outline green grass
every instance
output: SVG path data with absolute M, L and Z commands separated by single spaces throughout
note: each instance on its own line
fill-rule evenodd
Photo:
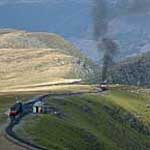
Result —
M 4 113 L 9 109 L 7 108 L 11 108 L 10 107 L 15 100 L 15 96 L 0 96 L 0 125 L 1 125 L 5 122 L 6 122 L 7 117 Z
M 48 115 L 44 115 L 38 116 L 27 121 L 27 122 L 24 126 L 24 130 L 22 130 L 26 135 L 32 137 L 33 141 L 43 146 L 47 147 L 51 150 L 115 150 L 149 150 L 150 144 L 150 137 L 142 132 L 142 130 L 138 130 L 132 126 L 131 126 L 130 122 L 126 121 L 126 117 L 131 116 L 136 117 L 135 113 L 136 114 L 141 114 L 140 118 L 136 118 L 145 128 L 148 127 L 150 128 L 150 124 L 149 120 L 150 112 L 145 106 L 148 102 L 147 97 L 140 97 L 125 91 L 112 90 L 109 94 L 103 95 L 86 95 L 70 97 L 64 97 L 64 99 L 60 99 L 56 97 L 49 97 L 49 104 L 58 108 L 63 111 L 65 118 L 59 118 L 55 116 Z
M 36 126 L 35 130 L 31 130 L 31 134 L 36 134 L 36 136 L 41 137 L 45 137 L 38 140 L 38 143 L 42 145 L 42 143 L 47 143 L 44 146 L 50 147 L 57 150 L 63 149 L 64 150 L 66 146 L 67 148 L 72 150 L 77 149 L 82 149 L 91 150 L 92 148 L 96 150 L 97 146 L 100 144 L 96 138 L 95 140 L 95 137 L 85 130 L 76 126 L 74 126 L 58 119 L 54 117 L 45 116 L 44 118 L 40 118 L 40 123 L 41 121 L 47 126 L 41 126 L 41 124 L 38 124 L 38 126 Z M 48 134 L 46 133 L 51 133 L 52 137 Z M 38 130 L 40 131 L 38 132 L 34 132 Z M 44 128 L 47 127 L 48 125 L 48 128 Z M 37 119 L 36 121 L 38 121 Z M 91 139 L 88 139 L 89 138 Z
M 33 95 L 31 94 L 24 94 L 20 95 L 19 93 L 13 93 L 15 94 L 1 95 L 0 96 L 0 126 L 4 124 L 4 122 L 5 124 L 8 117 L 5 113 L 16 101 L 16 98 L 17 96 L 18 100 L 24 101 L 28 100 L 33 97 L 34 93 Z

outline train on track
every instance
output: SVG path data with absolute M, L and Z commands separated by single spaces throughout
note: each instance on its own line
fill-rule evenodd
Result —
M 23 112 L 23 106 L 21 102 L 16 102 L 16 104 L 15 104 L 10 108 L 9 115 L 10 119 L 13 120 L 20 116 Z
M 109 87 L 107 83 L 104 82 L 100 84 L 100 88 L 102 91 L 106 91 L 109 90 Z

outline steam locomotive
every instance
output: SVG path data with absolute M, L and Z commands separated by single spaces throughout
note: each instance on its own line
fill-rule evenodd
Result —
M 17 103 L 10 108 L 9 116 L 11 120 L 13 120 L 18 117 L 23 113 L 23 108 L 22 103 L 18 102 L 20 103 Z
M 109 90 L 108 84 L 104 82 L 100 84 L 100 88 L 102 91 L 106 91 Z

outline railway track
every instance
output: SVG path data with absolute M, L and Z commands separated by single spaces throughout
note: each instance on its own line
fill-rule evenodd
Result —
M 5 135 L 6 139 L 15 144 L 28 150 L 49 150 L 47 149 L 42 147 L 34 144 L 19 137 L 13 130 L 14 127 L 18 124 L 19 124 L 22 119 L 23 118 L 31 113 L 32 113 L 32 107 L 34 103 L 38 101 L 41 101 L 47 96 L 49 95 L 43 95 L 45 96 L 40 96 L 34 99 L 30 102 L 24 104 L 23 107 L 23 114 L 13 121 L 12 120 L 6 128 L 5 131 Z
M 43 101 L 44 99 L 45 98 L 49 96 L 76 96 L 88 93 L 102 93 L 98 91 L 96 92 L 84 92 L 74 93 L 58 94 L 51 94 L 40 96 L 34 99 L 29 102 L 25 103 L 23 106 L 23 110 L 24 110 L 21 116 L 20 116 L 16 119 L 14 120 L 16 121 L 11 121 L 7 127 L 6 126 L 5 133 L 5 138 L 14 144 L 15 144 L 28 150 L 48 150 L 48 149 L 32 143 L 21 138 L 13 131 L 14 127 L 19 124 L 22 119 L 26 116 L 32 113 L 32 107 L 34 104 L 35 103 L 39 101 Z

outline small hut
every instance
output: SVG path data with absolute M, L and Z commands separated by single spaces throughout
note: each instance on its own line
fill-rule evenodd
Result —
M 44 103 L 40 101 L 39 101 L 35 103 L 34 102 L 33 109 L 33 113 L 42 113 L 43 111 L 43 107 Z

